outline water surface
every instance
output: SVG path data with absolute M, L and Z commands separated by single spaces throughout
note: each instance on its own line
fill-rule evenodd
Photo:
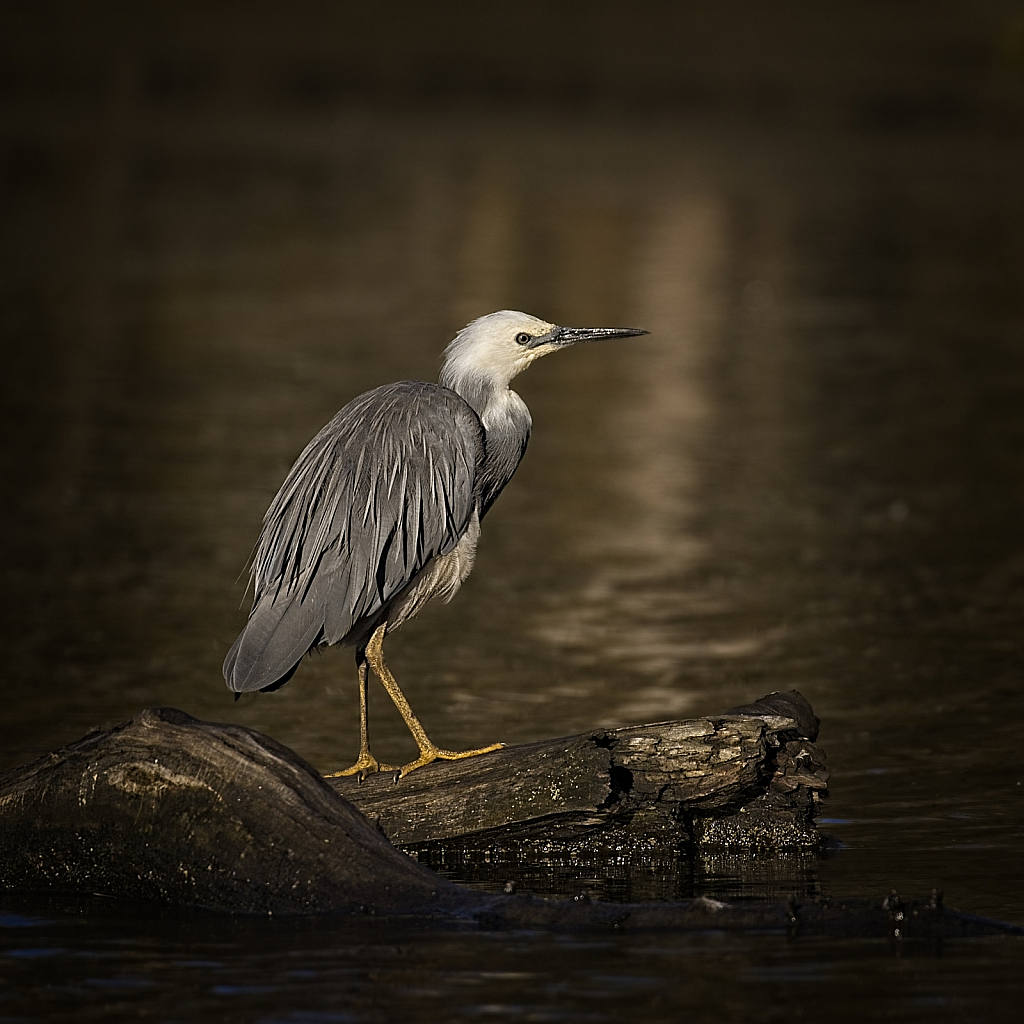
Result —
M 1024 207 L 1021 151 L 1013 133 L 964 128 L 900 134 L 854 127 L 726 125 L 670 116 L 342 104 L 314 115 L 140 114 L 135 100 L 89 124 L 19 113 L 5 163 L 3 478 L 5 704 L 0 714 L 1 766 L 15 765 L 151 705 L 265 730 L 326 771 L 351 763 L 357 748 L 356 687 L 350 651 L 309 659 L 284 690 L 231 702 L 219 665 L 245 617 L 244 568 L 264 510 L 304 442 L 351 396 L 392 379 L 434 379 L 442 346 L 471 317 L 510 306 L 571 326 L 644 326 L 649 337 L 573 350 L 537 364 L 515 384 L 532 409 L 536 430 L 525 463 L 486 521 L 475 572 L 451 606 L 430 609 L 389 639 L 389 661 L 434 740 L 448 747 L 526 741 L 585 729 L 718 712 L 776 689 L 799 688 L 816 708 L 833 777 L 825 827 L 844 847 L 828 859 L 739 868 L 727 858 L 679 866 L 671 888 L 647 895 L 926 892 L 937 884 L 959 908 L 1022 922 L 1024 516 Z M 1020 944 L 972 941 L 937 950 L 717 935 L 605 939 L 429 932 L 345 924 L 245 921 L 14 898 L 0 924 L 0 1016 L 157 1014 L 163 1019 L 367 1020 L 528 1019 L 777 1019 L 832 999 L 835 1019 L 999 1019 L 1019 982 Z M 400 719 L 374 691 L 374 750 L 391 761 L 414 751 Z

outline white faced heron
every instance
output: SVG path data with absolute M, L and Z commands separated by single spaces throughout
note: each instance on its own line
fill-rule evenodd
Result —
M 360 696 L 360 754 L 355 764 L 335 776 L 396 769 L 378 762 L 369 750 L 366 683 L 372 666 L 419 745 L 420 756 L 400 769 L 402 775 L 437 759 L 461 759 L 501 748 L 501 743 L 461 752 L 440 749 L 431 742 L 383 660 L 383 636 L 416 614 L 431 598 L 451 599 L 471 571 L 482 519 L 517 469 L 531 433 L 530 411 L 508 382 L 539 357 L 580 342 L 646 334 L 642 329 L 576 329 L 559 327 L 523 313 L 505 310 L 480 317 L 461 330 L 445 351 L 439 384 L 403 381 L 374 389 L 350 401 L 312 440 L 298 458 L 266 514 L 252 564 L 254 602 L 247 623 L 223 662 L 226 683 L 235 692 L 276 690 L 290 679 L 304 656 L 319 645 L 341 643 L 355 646 Z

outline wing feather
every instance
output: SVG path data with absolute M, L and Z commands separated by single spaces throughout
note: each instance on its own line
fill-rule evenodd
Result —
M 225 678 L 235 692 L 266 688 L 287 677 L 304 654 L 316 644 L 341 642 L 359 624 L 376 618 L 432 558 L 450 552 L 465 533 L 478 500 L 477 485 L 484 456 L 484 432 L 476 413 L 455 393 L 438 385 L 403 381 L 361 395 L 346 406 L 317 434 L 298 458 L 266 514 L 251 569 L 255 595 L 248 623 L 225 660 Z

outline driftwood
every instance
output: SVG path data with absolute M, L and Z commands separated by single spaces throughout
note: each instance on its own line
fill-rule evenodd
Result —
M 93 734 L 31 764 L 0 775 L 0 885 L 10 889 L 95 893 L 250 913 L 395 915 L 496 928 L 597 929 L 769 929 L 791 933 L 886 935 L 894 939 L 1023 932 L 1017 928 L 945 910 L 940 901 L 850 901 L 846 903 L 722 903 L 702 897 L 684 902 L 631 905 L 576 900 L 548 901 L 521 895 L 489 895 L 446 881 L 392 845 L 384 835 L 293 752 L 249 729 L 200 722 L 177 710 L 145 710 L 121 727 Z
M 565 738 L 512 747 L 465 761 L 437 762 L 398 781 L 397 773 L 330 779 L 329 784 L 371 818 L 394 843 L 405 846 L 450 842 L 488 844 L 543 838 L 546 843 L 587 837 L 593 840 L 685 842 L 700 846 L 731 845 L 751 849 L 817 848 L 822 842 L 813 822 L 828 783 L 823 754 L 814 744 L 819 723 L 807 701 L 796 691 L 772 695 L 719 716 L 590 732 Z

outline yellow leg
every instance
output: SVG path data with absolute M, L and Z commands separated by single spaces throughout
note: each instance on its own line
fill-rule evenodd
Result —
M 364 656 L 358 663 L 359 693 L 360 699 L 360 751 L 356 762 L 347 769 L 328 774 L 326 778 L 340 777 L 361 774 L 369 774 L 380 771 L 392 771 L 396 769 L 392 766 L 379 763 L 370 751 L 368 737 L 368 709 L 367 696 L 368 664 Z
M 399 777 L 403 777 L 415 769 L 439 759 L 456 760 L 471 757 L 501 749 L 506 744 L 496 743 L 482 748 L 457 752 L 440 749 L 430 741 L 387 666 L 383 654 L 383 642 L 386 630 L 386 623 L 377 628 L 367 645 L 365 656 L 380 679 L 417 743 L 420 751 L 419 758 L 401 767 Z

